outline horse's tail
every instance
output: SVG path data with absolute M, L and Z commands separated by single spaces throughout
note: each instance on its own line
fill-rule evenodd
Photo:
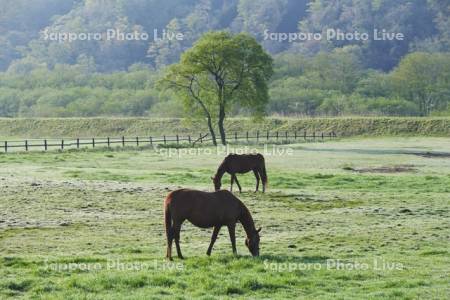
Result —
M 169 240 L 171 232 L 172 224 L 172 220 L 171 216 L 170 207 L 168 202 L 167 200 L 169 199 L 166 199 L 164 206 L 164 216 L 165 226 L 167 238 Z M 169 195 L 168 198 L 172 196 L 170 195 Z
M 261 170 L 261 174 L 260 174 L 262 182 L 264 186 L 265 187 L 266 187 L 268 182 L 268 178 L 265 165 L 265 160 L 263 155 L 261 155 L 260 154 L 262 163 Z

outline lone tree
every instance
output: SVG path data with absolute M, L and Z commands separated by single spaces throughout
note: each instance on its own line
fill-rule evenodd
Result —
M 214 145 L 217 145 L 216 136 L 213 125 L 216 121 L 222 144 L 226 145 L 226 135 L 224 127 L 224 121 L 231 108 L 235 105 L 248 110 L 255 116 L 262 116 L 265 112 L 265 108 L 269 99 L 268 90 L 268 81 L 273 73 L 273 64 L 272 59 L 257 42 L 253 37 L 243 33 L 234 35 L 228 32 L 220 31 L 207 33 L 195 43 L 193 47 L 185 52 L 182 56 L 180 62 L 169 67 L 164 77 L 160 83 L 167 88 L 172 89 L 183 102 L 188 111 L 206 118 L 208 126 Z

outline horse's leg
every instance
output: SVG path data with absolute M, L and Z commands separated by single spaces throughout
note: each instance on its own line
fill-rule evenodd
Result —
M 256 187 L 255 192 L 257 192 L 259 188 L 260 181 L 260 177 L 258 172 L 255 168 L 253 171 L 256 179 Z
M 236 244 L 235 231 L 236 224 L 235 223 L 227 225 L 229 233 L 232 246 L 232 250 L 235 255 L 237 254 Z
M 261 168 L 258 168 L 257 170 L 262 182 L 262 192 L 265 193 L 266 186 L 267 182 L 267 175 L 265 173 L 265 167 Z
M 175 241 L 176 248 L 178 257 L 181 259 L 183 259 L 183 257 L 181 251 L 179 242 L 180 240 L 180 235 L 181 227 L 182 223 L 174 223 L 173 226 L 173 234 Z
M 230 192 L 232 192 L 233 188 L 234 178 L 235 180 L 235 175 L 233 174 L 231 174 L 231 183 Z
M 234 175 L 234 178 L 237 185 L 239 189 L 240 194 L 242 192 L 241 185 L 239 183 L 236 175 Z
M 167 233 L 167 247 L 166 258 L 170 259 L 168 260 L 173 260 L 172 257 L 172 249 L 173 235 L 173 228 L 171 227 L 169 231 Z
M 211 254 L 212 249 L 214 244 L 216 240 L 221 227 L 222 226 L 215 226 L 213 232 L 211 239 L 211 241 L 209 247 L 207 251 L 207 255 L 210 256 Z

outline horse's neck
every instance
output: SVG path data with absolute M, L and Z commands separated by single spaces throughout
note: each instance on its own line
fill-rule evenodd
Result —
M 217 178 L 215 179 L 221 180 L 221 179 L 226 171 L 225 172 L 225 167 L 222 165 L 224 164 L 220 165 L 217 171 L 215 177 Z
M 253 219 L 249 211 L 245 206 L 246 205 L 241 204 L 242 206 L 241 208 L 240 221 L 247 235 L 247 237 L 251 237 L 256 230 Z

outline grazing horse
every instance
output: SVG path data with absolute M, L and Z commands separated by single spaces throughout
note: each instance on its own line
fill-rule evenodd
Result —
M 216 191 L 221 190 L 221 180 L 225 172 L 231 174 L 231 185 L 230 190 L 232 191 L 234 181 L 238 185 L 239 191 L 242 192 L 241 187 L 237 179 L 236 174 L 243 174 L 248 172 L 253 171 L 256 178 L 256 188 L 255 192 L 257 192 L 259 188 L 260 179 L 262 180 L 263 186 L 263 194 L 266 188 L 268 178 L 266 173 L 265 160 L 263 155 L 258 153 L 259 154 L 246 154 L 242 155 L 234 154 L 229 154 L 224 160 L 219 167 L 214 177 L 210 177 L 213 181 Z
M 166 235 L 167 235 L 167 252 L 166 257 L 172 261 L 172 241 L 175 240 L 177 253 L 179 258 L 183 259 L 179 242 L 182 223 L 186 220 L 190 221 L 194 225 L 201 228 L 209 228 L 214 227 L 210 244 L 206 254 L 210 255 L 214 244 L 217 238 L 219 231 L 222 226 L 227 226 L 229 232 L 233 253 L 237 254 L 235 239 L 235 229 L 237 221 L 241 223 L 246 233 L 247 237 L 245 243 L 252 255 L 259 256 L 259 232 L 261 229 L 256 230 L 252 216 L 246 206 L 236 197 L 231 192 L 224 190 L 211 193 L 186 189 L 181 189 L 169 193 L 164 203 Z

